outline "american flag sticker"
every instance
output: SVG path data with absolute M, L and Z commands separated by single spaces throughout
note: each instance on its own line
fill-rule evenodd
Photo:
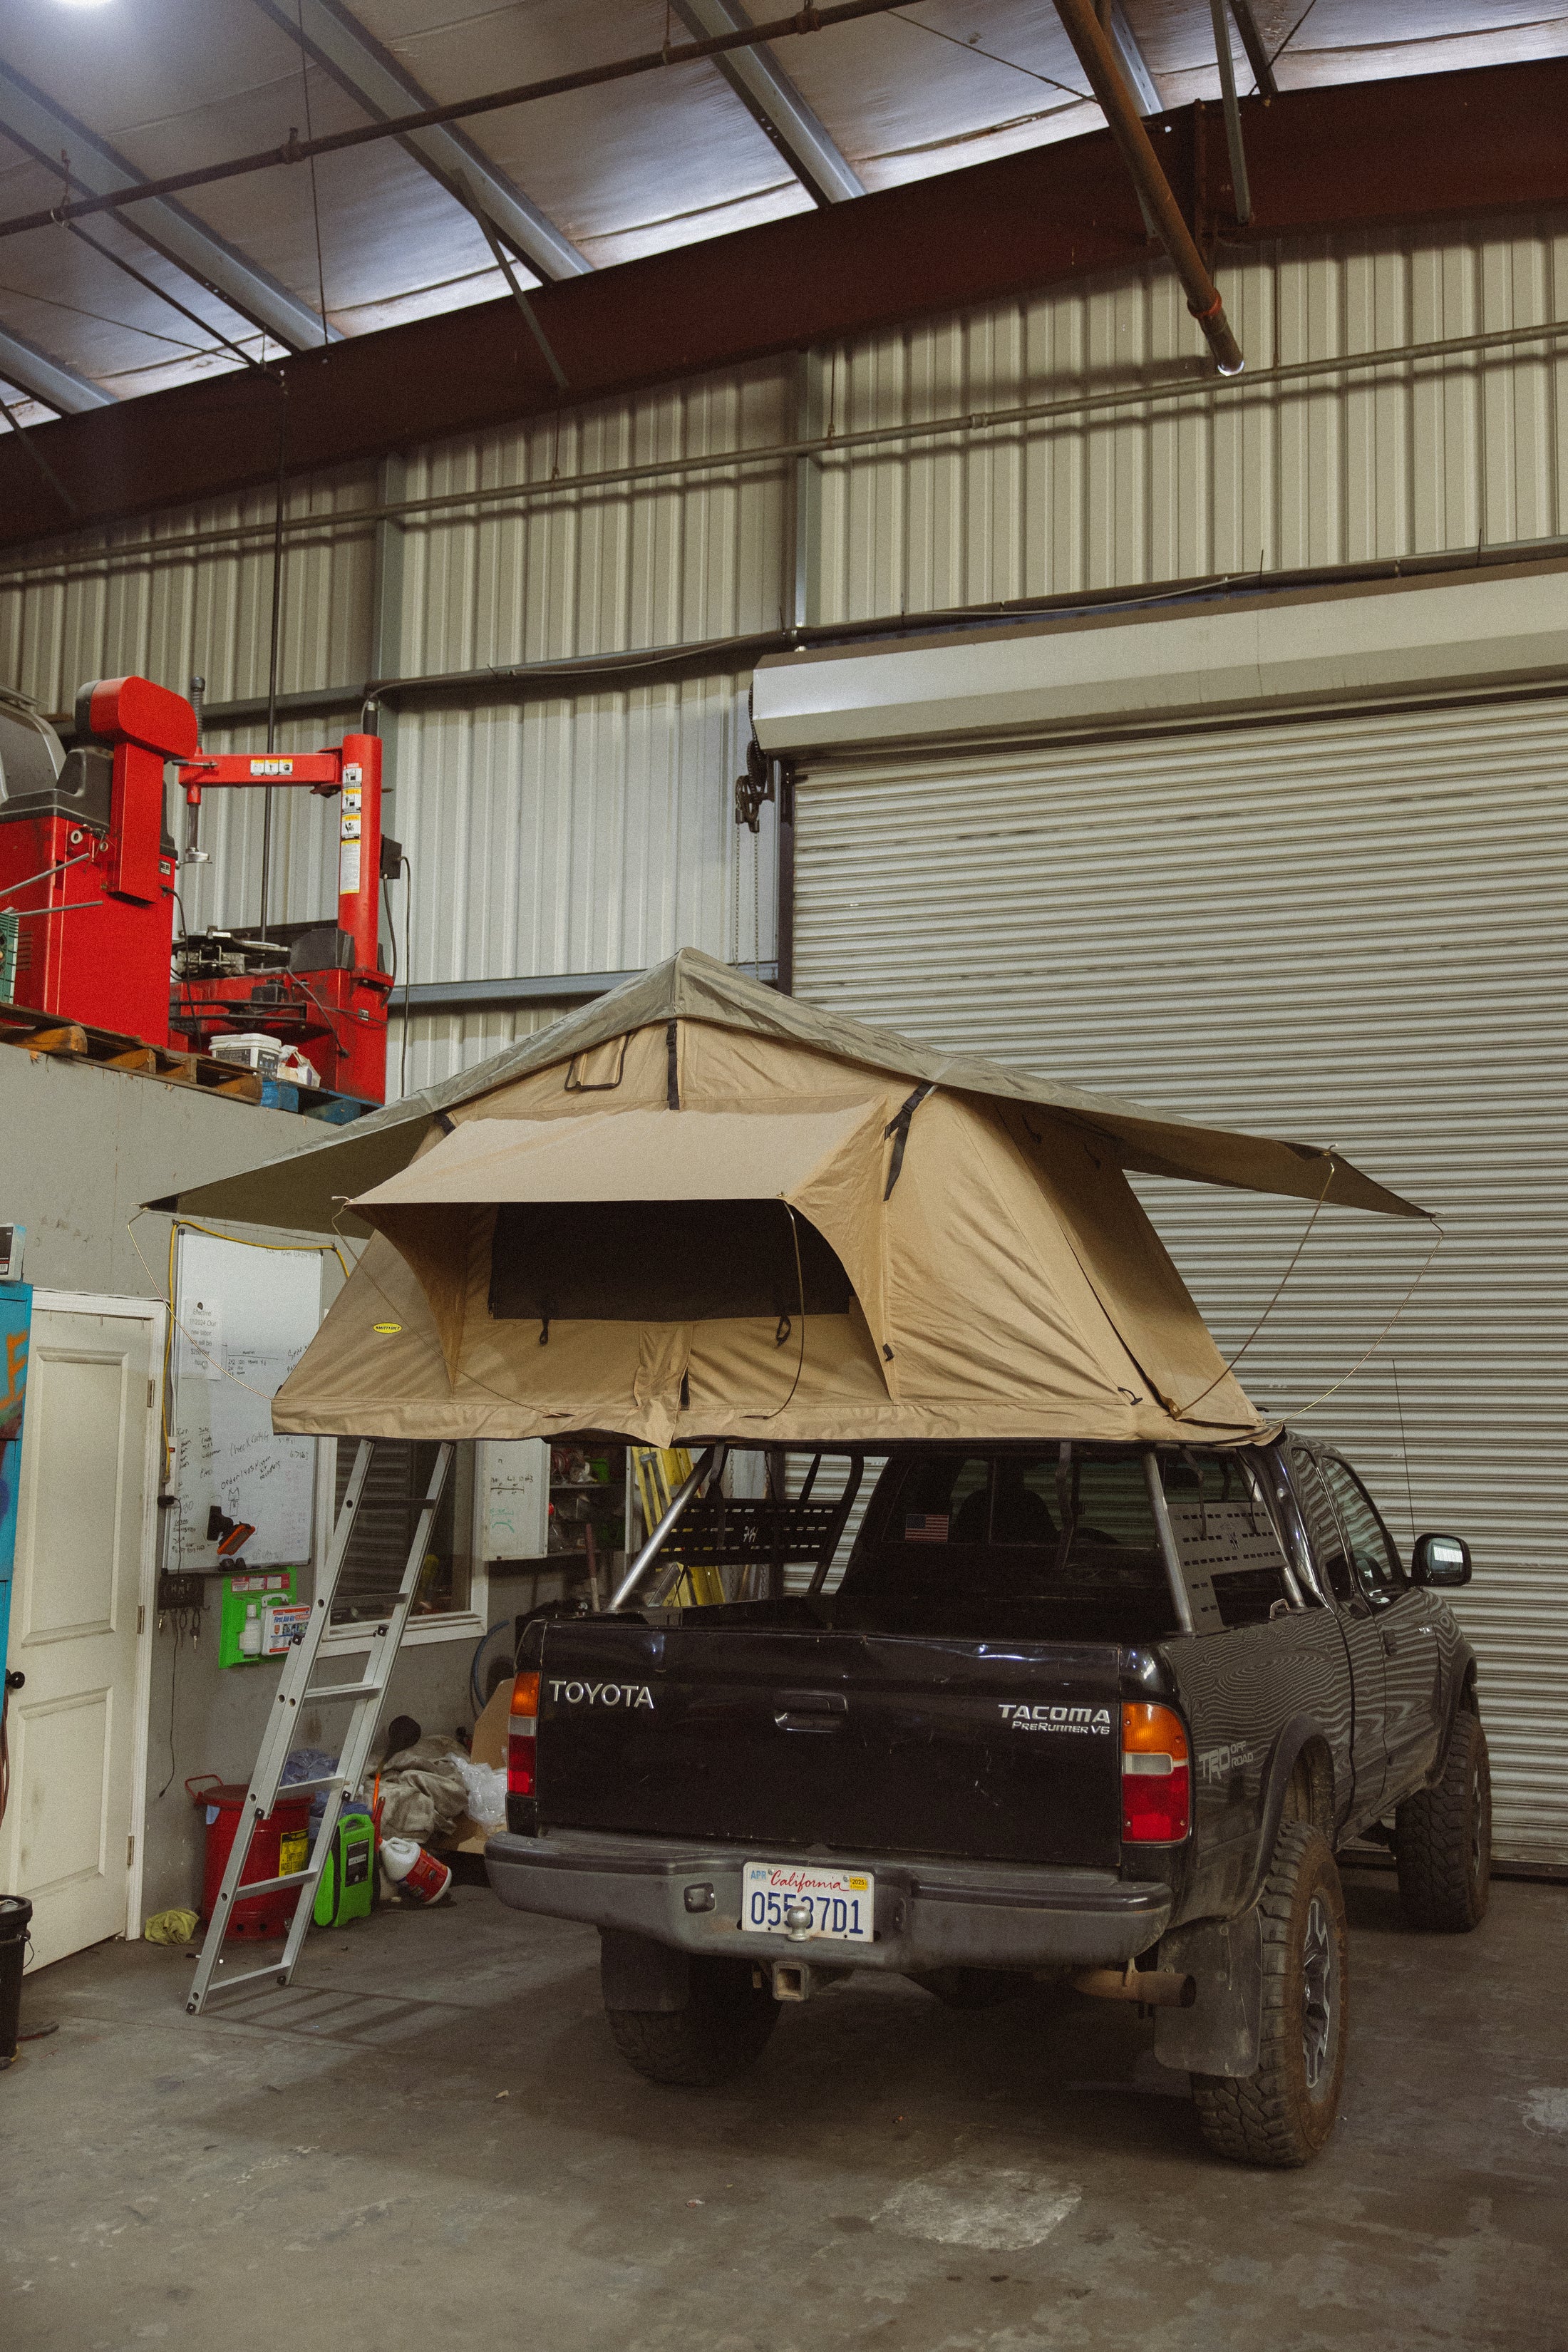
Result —
M 945 1543 L 949 1538 L 949 1515 L 945 1513 L 906 1513 L 904 1522 L 904 1537 L 906 1540 Z

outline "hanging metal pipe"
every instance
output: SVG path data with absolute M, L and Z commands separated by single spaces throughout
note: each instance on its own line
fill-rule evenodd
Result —
M 1245 226 L 1251 221 L 1252 210 L 1226 0 L 1209 0 L 1218 63 L 1237 224 Z
M 1058 11 L 1163 246 L 1186 293 L 1189 310 L 1198 321 L 1222 375 L 1236 375 L 1244 370 L 1244 356 L 1226 316 L 1223 302 L 1174 197 L 1090 0 L 1057 0 Z

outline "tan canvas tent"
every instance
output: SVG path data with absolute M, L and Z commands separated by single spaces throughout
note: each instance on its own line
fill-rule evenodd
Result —
M 363 1260 L 274 1405 L 275 1426 L 289 1432 L 431 1438 L 548 1436 L 590 1429 L 661 1444 L 721 1437 L 743 1445 L 889 1443 L 915 1436 L 1245 1443 L 1262 1430 L 1126 1181 L 1129 1169 L 1412 1215 L 1423 1213 L 1321 1149 L 1197 1127 L 971 1057 L 949 1056 L 780 996 L 694 951 L 688 950 L 472 1072 L 368 1118 L 317 1150 L 156 1205 L 254 1221 L 371 1233 Z

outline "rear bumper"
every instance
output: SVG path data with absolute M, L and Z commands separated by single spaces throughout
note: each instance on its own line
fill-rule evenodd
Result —
M 582 1832 L 559 1832 L 545 1838 L 500 1832 L 486 1845 L 486 1868 L 497 1895 L 512 1907 L 634 1933 L 694 1954 L 870 1967 L 901 1973 L 958 1965 L 1018 1969 L 1121 1965 L 1159 1941 L 1173 1907 L 1172 1889 L 1161 1884 L 1131 1882 L 1104 1871 L 832 1855 L 833 1866 L 870 1871 L 876 1880 L 875 1941 L 866 1946 L 741 1930 L 742 1864 L 760 1855 L 757 1848 Z M 688 1889 L 712 1889 L 712 1909 L 687 1910 Z

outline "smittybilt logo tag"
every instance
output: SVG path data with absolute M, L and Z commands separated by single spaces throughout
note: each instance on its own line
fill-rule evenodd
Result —
M 1107 1706 L 999 1703 L 999 1711 L 1014 1730 L 1062 1732 L 1071 1734 L 1110 1736 L 1111 1729 L 1110 1711 Z
M 636 1708 L 653 1706 L 650 1686 L 618 1683 L 594 1683 L 552 1679 L 549 1683 L 551 1696 L 556 1703 L 571 1706 L 584 1705 Z

